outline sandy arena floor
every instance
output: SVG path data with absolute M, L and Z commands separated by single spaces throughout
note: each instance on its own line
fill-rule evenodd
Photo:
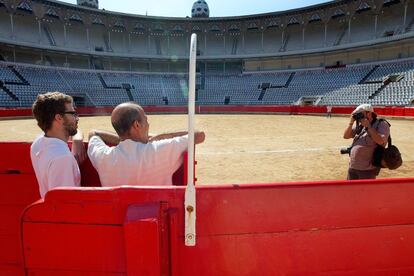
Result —
M 196 122 L 196 128 L 206 132 L 206 141 L 197 147 L 196 152 L 198 184 L 262 183 L 338 179 L 345 179 L 349 156 L 339 154 L 339 148 L 348 146 L 352 141 L 342 139 L 342 133 L 348 122 L 348 118 L 340 117 L 330 119 L 323 117 L 311 116 L 263 115 L 197 115 Z M 414 177 L 414 141 L 413 120 L 397 119 L 388 119 L 392 125 L 391 130 L 393 141 L 400 149 L 403 155 L 404 165 L 395 171 L 382 170 L 379 178 L 398 177 Z M 19 120 L 0 120 L 0 141 L 32 141 L 40 132 L 33 119 L 23 119 Z M 183 115 L 149 115 L 150 133 L 161 133 L 182 130 L 187 128 L 187 117 Z M 112 130 L 108 116 L 100 117 L 80 117 L 79 127 L 86 135 L 90 128 Z

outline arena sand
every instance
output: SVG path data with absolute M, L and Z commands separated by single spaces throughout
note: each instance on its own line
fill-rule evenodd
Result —
M 334 117 L 330 119 L 320 116 L 259 115 L 196 115 L 196 128 L 206 132 L 206 142 L 196 147 L 196 159 L 198 163 L 196 168 L 197 184 L 222 184 L 265 183 L 322 180 L 334 180 L 345 179 L 349 156 L 339 154 L 339 149 L 350 145 L 352 141 L 343 139 L 342 135 L 349 119 L 345 117 Z M 382 169 L 379 178 L 414 177 L 414 121 L 406 119 L 390 119 L 392 136 L 394 144 L 398 146 L 403 155 L 404 165 L 398 169 L 393 171 Z M 33 119 L 21 119 L 17 120 L 0 120 L 0 141 L 32 141 L 40 132 Z M 149 115 L 150 132 L 155 134 L 183 130 L 187 129 L 187 117 L 183 115 Z M 106 116 L 98 117 L 80 117 L 79 126 L 86 136 L 88 131 L 93 128 L 111 130 L 110 118 Z

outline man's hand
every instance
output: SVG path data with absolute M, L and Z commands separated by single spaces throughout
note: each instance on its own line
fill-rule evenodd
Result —
M 348 139 L 353 138 L 355 134 L 354 133 L 352 129 L 352 127 L 355 121 L 355 117 L 354 119 L 353 114 L 351 114 L 349 123 L 347 127 L 344 132 L 343 137 L 344 139 Z
M 205 133 L 202 131 L 195 131 L 195 139 L 194 137 L 195 144 L 200 144 L 204 142 L 205 140 Z
M 355 119 L 353 115 L 354 114 L 351 114 L 350 119 L 350 120 L 349 124 L 352 125 L 353 125 L 354 121 L 355 123 Z

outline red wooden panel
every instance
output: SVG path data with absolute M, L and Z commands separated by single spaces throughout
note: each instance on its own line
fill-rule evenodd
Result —
M 250 113 L 290 113 L 291 111 L 291 106 L 268 106 L 270 105 L 262 106 L 258 106 L 254 105 L 250 106 L 249 105 L 241 106 L 227 105 L 225 106 L 222 105 L 218 106 L 200 106 L 199 109 L 199 113 L 241 113 L 245 112 Z
M 186 113 L 187 111 L 187 107 L 185 106 L 145 106 L 143 107 L 146 113 Z
M 59 270 L 37 269 L 30 269 L 27 274 L 29 276 L 117 276 L 128 275 L 125 273 L 110 272 L 96 271 L 83 271 L 63 270 Z
M 88 157 L 80 166 L 81 178 L 81 186 L 84 187 L 101 187 L 99 176 L 97 172 Z
M 405 116 L 414 116 L 414 108 L 405 108 L 404 111 Z
M 317 113 L 323 113 L 323 114 L 327 112 L 326 106 L 299 106 L 297 110 L 298 113 L 304 113 L 308 114 Z
M 128 205 L 132 203 L 144 203 L 160 201 L 170 202 L 174 202 L 177 195 L 174 189 L 179 189 L 184 191 L 184 187 L 179 187 L 173 186 L 169 189 L 164 186 L 163 188 L 135 187 L 113 188 L 84 188 L 80 189 L 66 188 L 62 188 L 56 189 L 48 193 L 45 198 L 45 204 L 39 203 L 33 205 L 27 209 L 23 216 L 24 221 L 41 222 L 62 222 L 69 221 L 79 223 L 106 224 L 123 224 Z
M 336 114 L 348 114 L 350 115 L 355 108 L 357 106 L 345 106 L 347 107 L 341 106 L 337 106 L 333 108 L 332 112 Z
M 300 229 L 381 225 L 411 223 L 414 216 L 414 180 L 410 179 L 404 180 L 389 180 L 363 181 L 350 183 L 346 182 L 294 183 L 284 184 L 223 186 L 219 187 L 197 186 L 198 217 L 208 218 L 198 222 L 199 233 L 205 235 L 212 233 L 247 233 L 254 232 L 283 231 L 287 229 Z M 25 215 L 25 221 L 61 221 L 65 219 L 76 222 L 85 223 L 89 221 L 95 223 L 105 223 L 112 222 L 121 223 L 128 203 L 138 203 L 153 202 L 158 200 L 166 202 L 182 211 L 182 199 L 185 187 L 163 188 L 116 188 L 97 191 L 92 190 L 79 192 L 60 189 L 50 192 L 46 197 L 46 204 L 36 205 L 29 209 Z M 254 220 L 246 220 L 246 214 L 254 218 Z M 84 212 L 84 208 L 88 208 L 92 212 Z M 232 222 L 238 221 L 237 226 Z
M 4 235 L 17 234 L 20 226 L 20 217 L 23 212 L 23 210 L 28 206 L 24 205 L 0 205 L 0 235 Z
M 115 107 L 77 107 L 76 109 L 78 113 L 78 114 L 85 115 L 106 115 L 111 113 L 114 108 Z
M 356 228 L 347 229 L 296 231 L 292 230 L 288 232 L 234 235 L 222 235 L 197 238 L 197 246 L 193 248 L 180 246 L 177 262 L 172 264 L 177 268 L 178 275 L 313 275 L 317 274 L 338 275 L 411 275 L 414 271 L 414 225 L 405 226 Z
M 394 108 L 390 107 L 386 106 L 388 107 L 384 107 L 380 109 L 377 108 L 376 111 L 382 112 L 380 114 L 387 116 L 392 116 L 393 114 L 393 109 Z
M 30 143 L 18 142 L 0 142 L 0 151 L 2 155 L 0 159 L 0 173 L 6 173 L 10 171 L 18 171 L 22 173 L 35 173 L 32 166 L 30 156 Z
M 44 223 L 24 223 L 23 228 L 24 253 L 26 268 L 30 270 L 35 269 L 85 271 L 125 273 L 125 254 L 123 228 L 119 225 L 58 224 Z
M 401 107 L 397 107 L 395 108 L 394 109 L 394 116 L 404 116 L 404 112 L 405 108 Z
M 129 204 L 152 202 L 159 200 L 167 202 L 171 209 L 171 247 L 172 273 L 176 275 L 207 275 L 218 275 L 232 271 L 236 274 L 289 273 L 305 275 L 315 271 L 323 273 L 380 273 L 413 271 L 410 261 L 414 259 L 413 243 L 414 191 L 414 179 L 385 179 L 373 181 L 301 183 L 254 185 L 201 186 L 197 187 L 197 246 L 193 248 L 183 247 L 183 197 L 184 187 L 102 189 L 98 191 L 60 190 L 53 191 L 47 195 L 45 203 L 33 205 L 25 214 L 25 221 L 38 221 L 59 220 L 66 224 L 38 223 L 25 223 L 25 225 L 39 225 L 34 231 L 26 230 L 33 240 L 43 234 L 61 235 L 73 245 L 68 246 L 55 238 L 37 242 L 51 247 L 46 250 L 56 256 L 67 256 L 68 252 L 86 252 L 96 260 L 95 244 L 101 243 L 103 232 L 107 232 L 106 226 L 89 226 L 88 222 L 112 223 L 124 217 Z M 123 232 L 129 237 L 118 237 L 118 243 L 131 241 L 134 246 L 126 247 L 127 256 L 137 256 L 138 263 L 143 252 L 152 252 L 154 238 L 140 239 L 153 235 L 157 228 L 154 221 L 147 221 L 132 231 Z M 58 264 L 60 269 L 69 269 L 70 265 L 79 262 L 75 257 L 69 256 L 72 261 L 63 265 L 54 257 L 42 266 L 49 267 Z M 124 254 L 110 256 L 118 262 L 126 262 Z M 82 227 L 101 227 L 86 235 Z M 39 253 L 41 248 L 39 244 L 25 255 Z M 92 267 L 82 264 L 76 269 L 93 270 L 99 265 Z M 72 223 L 80 221 L 85 224 L 80 226 Z M 98 246 L 98 252 L 107 250 Z M 387 257 L 386 262 L 378 263 Z
M 5 276 L 24 276 L 25 274 L 24 268 L 20 265 L 2 264 L 0 262 L 0 275 Z
M 125 224 L 124 226 L 127 268 L 128 275 L 170 275 L 169 270 L 169 260 L 168 224 L 166 218 L 166 204 L 156 203 L 143 204 L 134 204 L 129 206 L 127 211 Z M 139 249 L 145 248 L 144 251 Z
M 32 116 L 32 112 L 31 109 L 27 108 L 17 109 L 14 108 L 8 109 L 1 108 L 0 111 L 0 117 L 23 117 Z
M 297 185 L 258 187 L 243 187 L 228 189 L 213 188 L 197 189 L 197 217 L 205 219 L 198 222 L 198 234 L 219 233 L 250 233 L 276 231 L 288 231 L 292 229 L 302 229 L 340 227 L 369 226 L 412 223 L 414 215 L 414 181 L 410 181 L 410 184 L 372 184 L 368 182 L 356 184 L 306 185 L 308 186 Z M 253 219 L 246 219 L 247 216 Z
M 22 263 L 21 245 L 19 232 L 15 232 L 17 233 L 5 235 L 1 234 L 0 235 L 0 267 L 5 264 L 10 265 L 21 265 Z M 0 275 L 2 275 L 1 272 Z
M 0 190 L 2 191 L 0 194 L 0 205 L 26 205 L 26 206 L 40 198 L 38 185 L 36 178 L 34 174 L 0 174 Z

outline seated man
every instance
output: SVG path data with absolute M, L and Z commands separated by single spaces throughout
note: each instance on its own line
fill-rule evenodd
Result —
M 80 186 L 80 172 L 78 164 L 82 163 L 86 156 L 86 152 L 83 143 L 83 136 L 81 132 L 77 130 L 79 119 L 75 110 L 74 110 L 72 97 L 59 92 L 39 94 L 32 108 L 33 113 L 38 125 L 44 133 L 35 139 L 31 146 L 31 160 L 39 186 L 40 195 L 43 198 L 48 191 L 58 186 L 75 187 Z M 72 153 L 69 149 L 67 142 L 71 135 L 73 136 Z
M 172 175 L 180 166 L 183 160 L 182 156 L 183 152 L 187 150 L 188 136 L 186 132 L 180 132 L 160 135 L 153 137 L 148 137 L 149 127 L 146 115 L 142 107 L 134 103 L 124 103 L 117 106 L 113 111 L 111 117 L 112 126 L 113 126 L 118 135 L 103 131 L 95 130 L 90 131 L 89 136 L 89 140 L 88 155 L 93 165 L 98 172 L 101 183 L 103 187 L 123 185 L 172 185 Z M 205 138 L 204 132 L 195 132 L 195 143 L 198 144 L 203 142 Z M 116 145 L 112 147 L 106 145 L 106 143 Z

